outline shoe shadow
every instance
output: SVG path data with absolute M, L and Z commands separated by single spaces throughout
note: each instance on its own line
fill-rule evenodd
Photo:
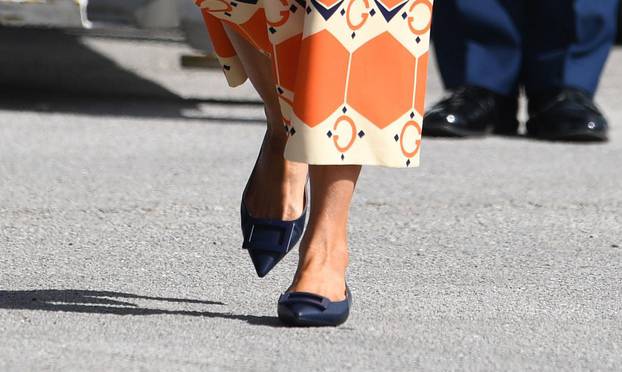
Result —
M 176 315 L 227 319 L 244 321 L 252 325 L 275 327 L 283 327 L 276 317 L 233 314 L 224 312 L 184 310 L 173 310 L 148 307 L 141 307 L 130 301 L 134 300 L 205 305 L 225 305 L 224 303 L 216 301 L 146 296 L 126 293 L 107 291 L 79 290 L 70 289 L 64 290 L 49 289 L 45 290 L 0 291 L 0 309 L 29 310 L 82 313 L 138 316 L 153 315 Z

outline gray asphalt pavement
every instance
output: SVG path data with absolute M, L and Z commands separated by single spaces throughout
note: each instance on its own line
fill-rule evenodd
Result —
M 425 139 L 421 168 L 414 170 L 364 169 L 352 211 L 350 284 L 355 300 L 350 321 L 338 329 L 290 329 L 280 327 L 275 317 L 277 298 L 294 274 L 296 255 L 291 253 L 268 278 L 258 279 L 241 244 L 238 221 L 239 198 L 257 152 L 262 132 L 261 111 L 249 86 L 229 91 L 218 71 L 179 69 L 179 55 L 188 52 L 183 45 L 100 38 L 71 38 L 60 43 L 52 36 L 35 36 L 10 57 L 0 52 L 0 83 L 5 86 L 0 108 L 0 371 L 205 370 L 209 371 L 544 370 L 622 370 L 622 49 L 613 52 L 597 98 L 612 123 L 611 142 L 604 145 L 572 145 L 493 137 L 473 140 Z M 429 104 L 442 94 L 437 72 L 431 71 Z

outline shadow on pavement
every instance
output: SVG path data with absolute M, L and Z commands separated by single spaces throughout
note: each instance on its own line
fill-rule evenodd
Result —
M 31 112 L 75 114 L 102 117 L 134 117 L 148 119 L 176 119 L 206 121 L 235 124 L 244 123 L 265 125 L 266 118 L 262 117 L 252 117 L 236 114 L 242 107 L 254 107 L 262 105 L 253 101 L 243 101 L 192 99 L 164 99 L 126 96 L 117 98 L 106 96 L 90 94 L 75 95 L 55 92 L 24 92 L 14 89 L 10 95 L 0 93 L 0 110 L 23 111 Z M 223 114 L 210 114 L 209 112 L 211 107 L 219 108 Z
M 145 300 L 161 302 L 209 305 L 226 305 L 221 302 L 215 301 L 145 296 L 126 293 L 107 291 L 77 290 L 62 290 L 50 289 L 46 290 L 0 291 L 0 309 L 33 310 L 63 312 L 123 315 L 139 316 L 150 315 L 176 315 L 228 319 L 245 321 L 250 324 L 255 325 L 278 327 L 282 326 L 276 317 L 245 315 L 239 315 L 227 313 L 202 311 L 180 310 L 172 310 L 140 307 L 129 301 L 133 299 L 138 300 Z
M 172 118 L 206 120 L 225 122 L 265 122 L 264 118 L 250 118 L 235 114 L 236 110 L 226 109 L 222 115 L 203 114 L 199 106 L 260 106 L 260 102 L 253 101 L 205 100 L 184 98 L 162 86 L 123 68 L 114 61 L 84 45 L 79 36 L 52 29 L 10 28 L 0 27 L 0 109 L 24 111 L 70 113 L 98 116 L 119 116 L 147 118 Z

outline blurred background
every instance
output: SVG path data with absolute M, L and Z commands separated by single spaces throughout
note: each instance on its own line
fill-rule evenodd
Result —
M 243 121 L 262 119 L 262 111 L 257 109 L 258 101 L 249 86 L 233 91 L 227 89 L 218 64 L 211 54 L 211 47 L 200 12 L 191 0 L 0 0 L 0 107 L 7 110 L 80 113 L 102 115 L 122 115 L 173 118 L 201 118 Z M 237 104 L 238 117 L 229 114 L 226 105 Z
M 0 107 L 9 110 L 18 110 L 60 112 L 64 111 L 91 114 L 146 116 L 237 121 L 257 121 L 263 118 L 258 99 L 249 85 L 233 90 L 228 89 L 211 51 L 211 46 L 199 11 L 191 0 L 0 0 Z M 430 77 L 428 102 L 433 103 L 442 93 L 442 85 L 434 67 Z M 232 103 L 237 106 L 234 111 L 228 109 Z M 154 102 L 158 103 L 157 108 L 151 107 Z
M 24 0 L 0 0 L 0 24 L 5 27 L 46 28 L 60 30 L 91 30 L 90 34 L 149 39 L 166 39 L 172 41 L 184 41 L 196 48 L 209 51 L 210 46 L 205 37 L 206 36 L 200 15 L 193 1 L 184 0 Z

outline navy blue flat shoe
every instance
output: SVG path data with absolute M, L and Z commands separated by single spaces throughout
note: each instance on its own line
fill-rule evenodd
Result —
M 254 174 L 254 169 L 242 196 L 241 209 L 241 226 L 244 239 L 243 248 L 248 251 L 258 276 L 263 277 L 269 273 L 301 239 L 304 230 L 308 208 L 307 193 L 305 189 L 305 205 L 301 216 L 295 220 L 289 221 L 285 221 L 273 219 L 259 218 L 252 216 L 245 204 L 244 199 L 251 180 Z
M 310 293 L 304 292 L 289 292 L 285 293 L 279 298 L 278 307 L 278 318 L 285 324 L 290 326 L 307 327 L 330 326 L 335 327 L 345 322 L 348 318 L 352 302 L 352 295 L 346 286 L 346 298 L 342 301 L 334 302 L 325 297 Z

